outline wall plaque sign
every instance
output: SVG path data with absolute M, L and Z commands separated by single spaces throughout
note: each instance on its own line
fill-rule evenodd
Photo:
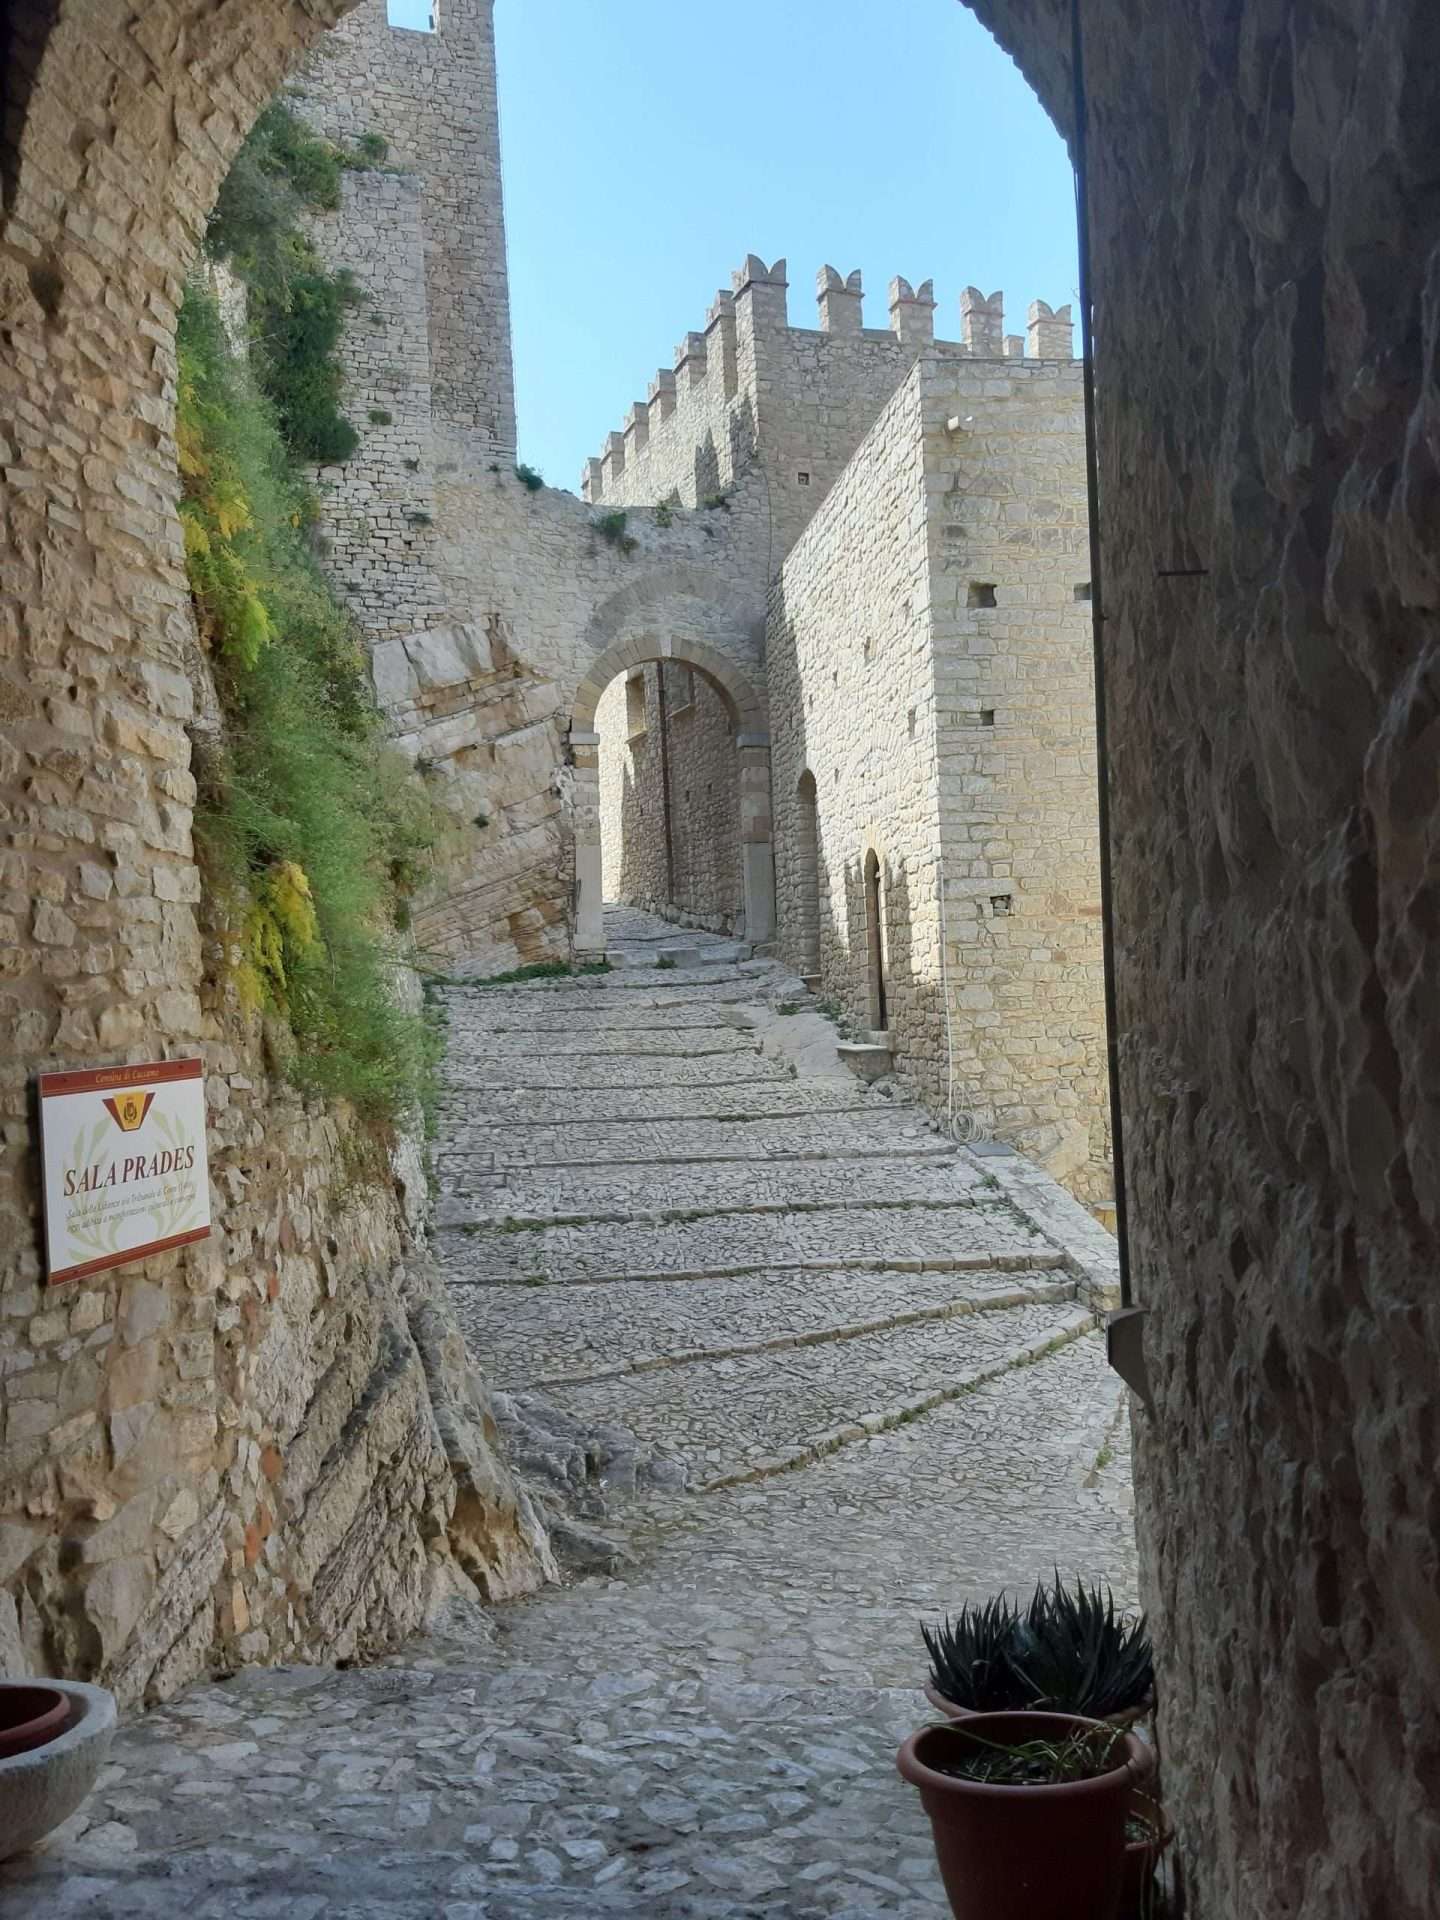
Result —
M 206 1238 L 211 1230 L 203 1064 L 199 1058 L 39 1075 L 48 1277 L 51 1284 L 81 1278 Z

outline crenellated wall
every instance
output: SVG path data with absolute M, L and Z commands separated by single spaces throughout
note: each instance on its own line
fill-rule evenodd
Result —
M 758 462 L 766 477 L 774 566 L 778 566 L 921 351 L 962 358 L 1013 357 L 1025 352 L 1027 340 L 1003 334 L 1003 295 L 981 296 L 973 286 L 961 298 L 961 340 L 935 342 L 933 283 L 890 282 L 888 328 L 864 327 L 862 275 L 843 277 L 828 265 L 817 276 L 818 331 L 789 325 L 787 265 L 750 255 L 712 305 L 703 332 L 687 334 L 676 349 L 674 370 L 662 370 L 581 476 L 585 499 L 617 506 L 674 500 L 694 507 L 725 493 L 750 459 Z M 1028 350 L 1032 358 L 1070 356 L 1070 310 L 1035 302 L 1029 311 Z

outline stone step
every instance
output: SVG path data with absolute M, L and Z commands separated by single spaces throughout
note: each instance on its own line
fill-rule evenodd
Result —
M 536 1168 L 641 1163 L 648 1165 L 702 1161 L 762 1160 L 805 1161 L 855 1156 L 946 1157 L 954 1154 L 953 1146 L 924 1126 L 886 1113 L 874 1118 L 861 1114 L 820 1115 L 800 1126 L 791 1120 L 601 1124 L 561 1128 L 533 1127 L 515 1133 L 501 1128 L 461 1127 L 454 1130 L 439 1161 L 442 1180 L 448 1179 L 454 1157 L 470 1154 L 493 1155 L 498 1165 L 529 1165 Z
M 959 1205 L 838 1208 L 809 1212 L 712 1211 L 703 1217 L 652 1224 L 629 1220 L 588 1225 L 442 1228 L 439 1233 L 448 1277 L 459 1282 L 532 1285 L 661 1277 L 695 1277 L 785 1269 L 818 1272 L 841 1268 L 906 1272 L 996 1270 L 1046 1266 L 1060 1257 L 1054 1245 L 1012 1211 L 965 1202 Z
M 535 1175 L 520 1167 L 505 1174 L 482 1176 L 485 1184 L 448 1187 L 437 1206 L 440 1224 L 497 1223 L 514 1218 L 560 1222 L 614 1214 L 655 1218 L 721 1207 L 740 1211 L 751 1207 L 862 1206 L 902 1202 L 962 1203 L 995 1198 L 977 1167 L 962 1155 L 932 1159 L 865 1158 L 837 1161 L 693 1163 L 676 1166 L 554 1170 Z
M 717 1024 L 676 1032 L 669 1028 L 653 1031 L 603 1029 L 593 1032 L 564 1027 L 538 1035 L 533 1031 L 498 1031 L 493 1027 L 472 1041 L 473 1054 L 461 1043 L 456 1050 L 462 1064 L 467 1057 L 505 1058 L 514 1055 L 528 1057 L 541 1050 L 555 1058 L 566 1059 L 598 1055 L 698 1059 L 717 1054 L 758 1054 L 761 1043 L 753 1036 L 728 1025 Z
M 484 1045 L 493 1035 L 561 1033 L 588 1036 L 595 1033 L 638 1033 L 727 1028 L 741 1032 L 749 1025 L 738 1008 L 732 1010 L 700 997 L 669 1007 L 654 1007 L 608 999 L 573 1009 L 562 1004 L 543 1007 L 500 1007 L 483 1027 L 477 1023 L 474 1036 Z M 462 1026 L 456 1035 L 463 1045 L 466 1034 Z
M 594 1089 L 731 1087 L 760 1088 L 795 1083 L 784 1062 L 763 1053 L 717 1054 L 695 1062 L 668 1055 L 550 1057 L 540 1049 L 494 1057 L 453 1045 L 445 1082 L 450 1091 L 473 1091 L 481 1095 L 491 1089 Z
M 492 1010 L 518 1008 L 541 1010 L 573 1008 L 578 1016 L 606 1008 L 739 1005 L 753 1003 L 757 997 L 757 982 L 748 978 L 727 979 L 707 977 L 702 981 L 676 984 L 653 973 L 620 979 L 609 977 L 572 987 L 487 989 L 482 991 L 446 990 L 442 996 L 450 1018 L 459 1021 L 487 1022 L 496 1016 Z
M 1046 1301 L 1073 1301 L 1075 1278 L 1055 1268 L 1008 1275 L 882 1274 L 830 1271 L 817 1275 L 775 1271 L 703 1283 L 655 1280 L 553 1288 L 498 1288 L 450 1283 L 457 1316 L 474 1352 L 487 1355 L 487 1371 L 495 1386 L 511 1392 L 580 1384 L 704 1360 L 843 1341 L 895 1327 Z
M 795 1470 L 874 1434 L 911 1422 L 1015 1367 L 1035 1362 L 1094 1328 L 1093 1316 L 1082 1307 L 1040 1303 L 907 1326 L 832 1343 L 669 1367 L 602 1382 L 555 1389 L 548 1395 L 562 1410 L 589 1424 L 619 1421 L 636 1435 L 643 1448 L 685 1460 L 693 1489 L 710 1491 Z M 956 1523 L 959 1516 L 936 1516 L 937 1527 Z
M 822 1113 L 872 1113 L 877 1103 L 859 1088 L 839 1083 L 802 1083 L 786 1077 L 754 1087 L 707 1087 L 586 1089 L 577 1088 L 458 1090 L 448 1091 L 439 1108 L 444 1129 L 478 1119 L 488 1126 L 561 1125 L 639 1121 L 657 1124 L 698 1119 L 755 1120 Z

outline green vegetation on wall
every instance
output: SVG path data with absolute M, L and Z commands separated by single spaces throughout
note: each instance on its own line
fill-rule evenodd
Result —
M 229 966 L 243 1005 L 284 1017 L 270 1031 L 289 1034 L 287 1071 L 306 1090 L 348 1098 L 368 1118 L 387 1122 L 425 1100 L 433 1059 L 424 1017 L 402 1010 L 394 994 L 398 939 L 436 834 L 437 815 L 401 758 L 385 750 L 362 638 L 324 579 L 313 546 L 318 500 L 300 470 L 316 453 L 277 376 L 273 334 L 259 345 L 283 298 L 283 270 L 307 257 L 297 220 L 328 189 L 329 171 L 281 110 L 272 107 L 243 151 L 216 209 L 227 257 L 248 289 L 257 344 L 248 360 L 231 352 L 214 298 L 195 286 L 187 290 L 179 322 L 177 435 L 186 562 L 201 637 L 211 659 L 226 724 L 220 739 L 196 741 L 197 835 L 209 882 L 229 927 Z
M 342 170 L 356 159 L 315 136 L 285 106 L 274 102 L 260 115 L 223 183 L 207 229 L 206 254 L 230 265 L 247 288 L 251 364 L 260 387 L 273 404 L 285 442 L 298 459 L 322 465 L 344 462 L 358 445 L 357 431 L 341 412 L 342 373 L 336 354 L 349 310 L 365 298 L 351 274 L 326 268 L 304 230 L 304 216 L 338 209 Z

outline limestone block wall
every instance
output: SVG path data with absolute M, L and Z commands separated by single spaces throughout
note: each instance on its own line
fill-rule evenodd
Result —
M 454 1532 L 458 1487 L 484 1484 L 487 1501 L 468 1505 L 466 1554 L 502 1588 L 539 1577 L 544 1549 L 484 1435 L 484 1404 L 456 1374 L 441 1304 L 398 1267 L 403 1221 L 393 1172 L 358 1182 L 344 1116 L 305 1108 L 269 1080 L 262 1033 L 236 1016 L 218 983 L 215 913 L 195 858 L 190 729 L 216 705 L 190 615 L 176 500 L 174 331 L 184 276 L 223 175 L 252 118 L 330 16 L 324 8 L 244 0 L 195 25 L 169 9 L 19 8 L 6 12 L 0 239 L 0 818 L 0 1404 L 0 1669 L 68 1672 L 113 1683 L 127 1700 L 171 1691 L 212 1663 L 348 1651 L 408 1632 L 461 1554 Z M 81 1285 L 44 1289 L 32 1076 L 45 1071 L 194 1053 L 203 1056 L 211 1122 L 213 1238 Z M 460 1393 L 470 1414 L 438 1440 L 441 1398 Z
M 815 971 L 861 1025 L 875 1014 L 863 863 L 872 848 L 881 862 L 887 1012 L 898 1064 L 928 1100 L 957 1114 L 969 1130 L 1010 1140 L 1091 1201 L 1109 1193 L 1083 434 L 1079 369 L 1071 362 L 923 354 L 785 562 L 771 605 L 767 651 L 774 730 L 778 900 L 782 949 L 796 967 Z
M 922 397 L 918 372 L 911 371 L 825 499 L 771 591 L 767 640 L 776 839 L 776 884 L 781 951 L 796 968 L 821 973 L 821 991 L 840 1000 L 860 1026 L 870 1025 L 871 1008 L 864 872 L 867 854 L 878 857 L 883 901 L 889 1026 L 900 1070 L 932 1095 L 942 1078 L 943 1030 L 938 967 L 940 821 L 934 674 L 929 645 L 929 561 Z M 807 776 L 813 781 L 815 829 L 810 820 Z
M 1184 16 L 1101 0 L 1084 8 L 1092 134 L 1090 167 L 1122 1070 L 1135 1275 L 1155 1411 L 1136 1415 L 1140 1542 L 1160 1658 L 1160 1735 L 1190 1919 L 1423 1920 L 1439 1886 L 1435 1440 L 1440 1318 L 1440 1082 L 1435 1049 L 1440 591 L 1436 528 L 1438 19 L 1428 0 L 1349 0 L 1289 14 L 1204 0 Z M 1029 74 L 1062 127 L 1072 113 L 1070 9 L 1059 0 L 972 0 Z
M 434 406 L 430 356 L 424 182 L 412 173 L 346 171 L 339 213 L 309 222 L 316 248 L 331 267 L 353 271 L 364 302 L 350 311 L 338 355 L 346 377 L 341 408 L 360 436 L 360 445 L 345 464 L 318 470 L 327 570 L 362 626 L 377 638 L 443 624 L 447 611 L 437 569 Z
M 437 33 L 421 33 L 389 26 L 385 0 L 364 0 L 296 74 L 291 91 L 297 111 L 329 137 L 351 144 L 366 134 L 379 134 L 390 146 L 389 162 L 425 181 L 425 302 L 434 413 L 437 423 L 479 454 L 497 453 L 513 461 L 516 436 L 492 0 L 447 0 L 437 11 Z
M 921 363 L 930 564 L 930 634 L 937 680 L 935 717 L 946 896 L 946 987 L 958 1106 L 982 1131 L 1012 1142 L 1089 1202 L 1110 1194 L 1090 589 L 1081 374 L 1076 362 L 1022 359 L 968 364 L 928 358 Z
M 861 274 L 823 268 L 817 278 L 818 330 L 790 325 L 787 262 L 765 263 L 752 254 L 710 306 L 704 330 L 687 334 L 676 348 L 673 369 L 661 369 L 598 456 L 588 462 L 581 482 L 586 499 L 622 506 L 675 499 L 694 506 L 727 489 L 752 457 L 765 469 L 773 567 L 778 566 L 921 351 L 960 358 L 1020 355 L 1027 345 L 1019 335 L 1003 337 L 1003 295 L 983 300 L 970 288 L 962 305 L 961 340 L 935 342 L 935 298 L 929 281 L 916 290 L 899 277 L 889 285 L 889 328 L 865 328 Z M 1056 352 L 1055 337 L 1070 333 L 1067 307 L 1045 335 L 1031 327 L 1029 352 Z
M 666 516 L 633 512 L 619 536 L 605 537 L 605 513 L 555 489 L 527 490 L 506 463 L 490 466 L 440 476 L 437 492 L 443 587 L 448 603 L 469 610 L 467 620 L 377 642 L 371 653 L 376 685 L 398 746 L 411 757 L 455 822 L 431 887 L 417 903 L 413 928 L 421 953 L 488 973 L 569 954 L 574 886 L 575 783 L 568 739 L 577 690 L 597 660 L 628 639 L 643 637 L 653 659 L 666 641 L 713 646 L 757 687 L 763 682 L 759 576 L 767 537 L 763 492 L 752 477 L 724 511 Z
M 699 672 L 672 662 L 642 667 L 613 680 L 599 704 L 595 730 L 600 736 L 600 813 L 606 899 L 644 907 L 717 932 L 733 932 L 743 914 L 736 720 L 719 692 Z

